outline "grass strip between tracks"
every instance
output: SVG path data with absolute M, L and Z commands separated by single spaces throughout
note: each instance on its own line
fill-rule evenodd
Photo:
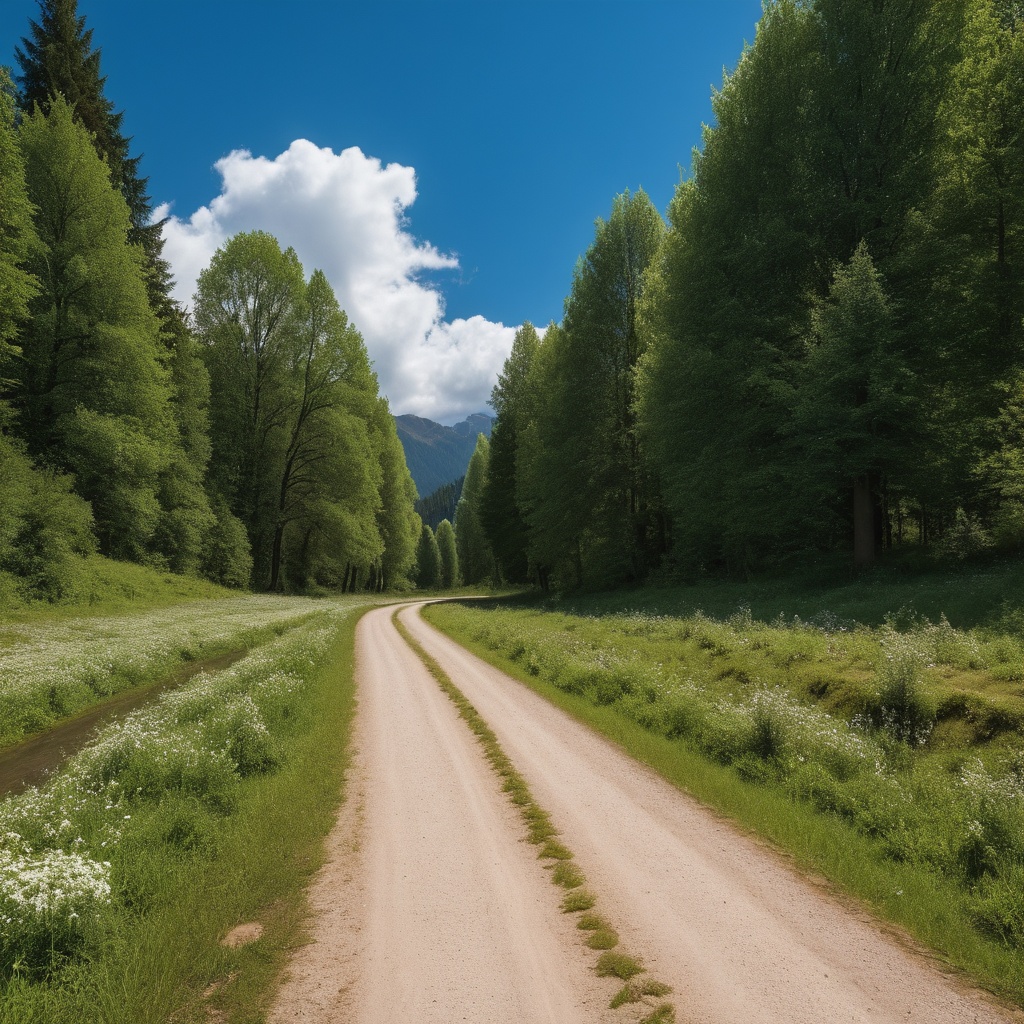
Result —
M 430 656 L 399 619 L 400 608 L 392 614 L 393 625 L 452 702 L 480 743 L 491 766 L 503 781 L 503 789 L 517 808 L 526 826 L 528 842 L 541 847 L 537 857 L 551 861 L 551 881 L 567 890 L 561 904 L 563 912 L 581 914 L 576 925 L 585 935 L 584 944 L 600 953 L 594 968 L 598 976 L 619 978 L 625 983 L 609 1004 L 614 1009 L 626 1004 L 643 1003 L 652 1011 L 642 1018 L 639 1024 L 670 1024 L 676 1019 L 673 1004 L 666 1002 L 650 1004 L 650 999 L 663 997 L 671 990 L 662 983 L 643 977 L 645 970 L 640 960 L 615 950 L 619 936 L 605 918 L 591 912 L 598 899 L 586 886 L 586 877 L 573 861 L 573 853 L 554 837 L 559 834 L 548 814 L 534 799 L 524 779 L 502 749 L 493 731 L 434 658 Z
M 446 614 L 449 605 L 437 603 L 425 610 L 429 623 L 482 660 L 514 678 L 585 725 L 622 747 L 627 753 L 747 833 L 767 841 L 775 850 L 787 856 L 806 875 L 829 883 L 830 892 L 853 897 L 859 907 L 865 907 L 881 921 L 897 925 L 896 937 L 905 942 L 908 935 L 937 953 L 940 959 L 984 988 L 1020 1007 L 1024 1005 L 1024 963 L 1014 948 L 983 937 L 973 928 L 969 910 L 958 887 L 911 864 L 898 862 L 886 856 L 881 843 L 856 831 L 836 815 L 821 813 L 770 786 L 747 782 L 729 767 L 714 763 L 680 739 L 670 739 L 644 728 L 611 705 L 595 704 L 585 696 L 569 693 L 473 637 L 465 624 Z

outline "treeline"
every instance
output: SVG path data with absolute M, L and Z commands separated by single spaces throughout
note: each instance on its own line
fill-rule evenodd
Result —
M 381 588 L 403 582 L 414 565 L 420 522 L 413 508 L 416 494 L 386 401 L 380 394 L 362 339 L 347 319 L 322 272 L 306 275 L 295 254 L 264 233 L 242 234 L 228 241 L 201 275 L 192 319 L 171 298 L 171 278 L 144 180 L 104 87 L 98 55 L 74 0 L 41 0 L 41 15 L 18 50 L 18 91 L 5 71 L 0 86 L 0 583 L 28 595 L 59 599 L 75 589 L 80 556 L 92 552 L 255 589 Z
M 674 572 L 771 570 L 844 556 L 863 566 L 887 549 L 915 547 L 957 559 L 985 548 L 1018 549 L 1024 541 L 1024 235 L 1024 14 L 1014 0 L 778 0 L 767 4 L 754 41 L 713 100 L 715 127 L 707 129 L 690 178 L 677 187 L 666 225 L 643 192 L 619 196 L 577 267 L 561 324 L 548 327 L 542 341 L 529 323 L 521 329 L 493 396 L 497 419 L 481 516 L 503 577 L 576 587 L 639 580 L 661 565 Z
M 451 521 L 446 517 L 433 529 L 428 516 L 424 514 L 416 555 L 415 581 L 417 586 L 428 589 L 451 589 L 462 584 L 473 585 L 495 582 L 499 576 L 483 520 L 483 498 L 487 488 L 490 451 L 488 437 L 480 433 L 465 476 L 454 483 L 442 487 L 431 496 L 433 509 L 458 497 Z
M 463 476 L 452 482 L 444 484 L 425 497 L 418 499 L 415 505 L 415 509 L 420 516 L 422 521 L 436 531 L 441 521 L 445 519 L 454 521 L 456 508 L 460 497 L 465 478 Z

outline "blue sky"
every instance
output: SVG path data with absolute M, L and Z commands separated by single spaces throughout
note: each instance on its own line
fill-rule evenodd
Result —
M 321 265 L 365 338 L 394 412 L 415 412 L 449 423 L 482 409 L 518 323 L 559 320 L 576 260 L 592 240 L 594 218 L 608 214 L 614 194 L 643 187 L 663 213 L 711 115 L 710 94 L 753 37 L 761 0 L 619 0 L 344 2 L 236 0 L 79 0 L 107 76 L 107 95 L 124 114 L 154 201 L 174 217 L 167 246 L 186 302 L 196 273 L 219 243 L 236 231 L 264 228 L 295 247 L 308 272 Z M 36 0 L 4 0 L 0 8 L 0 63 L 14 64 L 14 47 L 38 13 Z

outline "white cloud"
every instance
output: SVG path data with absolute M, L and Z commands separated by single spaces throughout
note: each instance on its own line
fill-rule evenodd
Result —
M 512 343 L 515 329 L 477 316 L 445 322 L 443 297 L 438 289 L 417 279 L 421 271 L 457 269 L 458 260 L 411 236 L 403 217 L 417 196 L 414 169 L 393 163 L 385 165 L 354 147 L 337 153 L 300 139 L 273 160 L 235 150 L 215 165 L 222 178 L 221 194 L 186 219 L 170 216 L 164 228 L 165 254 L 177 279 L 176 298 L 190 306 L 198 275 L 228 238 L 241 231 L 264 230 L 276 235 L 283 247 L 293 246 L 308 274 L 317 267 L 326 274 L 351 320 L 362 333 L 381 383 L 395 413 L 410 412 L 448 423 L 485 408 L 493 384 Z M 158 218 L 167 217 L 171 209 L 166 203 L 155 211 Z

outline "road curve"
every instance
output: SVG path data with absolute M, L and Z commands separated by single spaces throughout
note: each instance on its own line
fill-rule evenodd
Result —
M 402 622 L 446 671 L 495 732 L 503 748 L 557 826 L 630 952 L 641 953 L 655 976 L 673 986 L 678 1019 L 713 1024 L 819 1024 L 832 1021 L 1003 1024 L 1023 1017 L 970 990 L 885 934 L 873 922 L 846 909 L 794 872 L 781 858 L 741 834 L 615 747 L 506 675 L 494 669 L 430 627 L 412 607 L 402 613 Z
M 583 948 L 572 918 L 559 912 L 560 890 L 552 885 L 533 847 L 523 840 L 524 829 L 470 730 L 390 622 L 391 608 L 366 613 L 357 627 L 357 698 L 354 762 L 348 777 L 345 806 L 329 841 L 329 860 L 310 893 L 314 913 L 311 942 L 297 952 L 270 1015 L 271 1022 L 451 1024 L 463 1020 L 481 1024 L 570 1024 L 621 1019 L 605 1008 L 617 985 L 592 975 L 593 954 Z

